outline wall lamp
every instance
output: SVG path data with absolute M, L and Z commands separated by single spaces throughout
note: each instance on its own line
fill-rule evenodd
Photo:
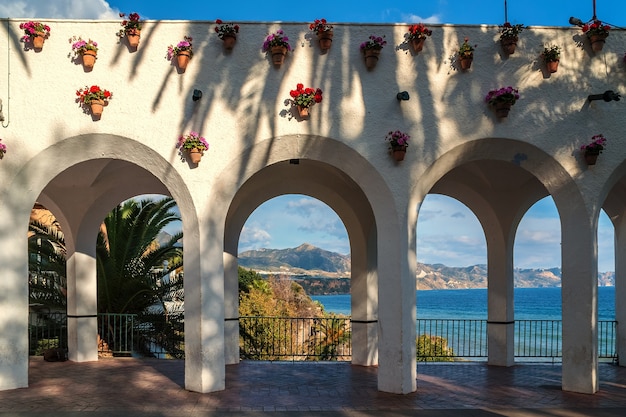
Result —
M 407 91 L 404 91 L 397 93 L 396 97 L 398 101 L 408 101 L 410 98 L 409 94 Z
M 575 17 L 571 17 L 569 18 L 569 22 L 572 26 L 573 25 L 581 27 L 584 25 L 583 21 L 580 19 Z
M 200 100 L 202 97 L 202 91 L 197 89 L 195 89 L 193 90 L 192 99 L 194 102 Z
M 607 90 L 602 94 L 589 95 L 588 97 L 588 101 L 600 100 L 604 100 L 605 102 L 616 101 L 620 101 L 621 96 L 620 95 L 620 94 L 611 90 Z

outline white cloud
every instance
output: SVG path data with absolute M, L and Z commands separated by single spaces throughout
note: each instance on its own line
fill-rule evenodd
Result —
M 440 15 L 435 15 L 425 18 L 418 15 L 412 14 L 410 13 L 406 14 L 402 13 L 402 21 L 409 23 L 417 23 L 434 24 L 441 23 Z
M 269 232 L 257 226 L 251 225 L 245 225 L 242 230 L 240 237 L 239 246 L 239 252 L 244 251 L 252 249 L 267 248 L 269 247 L 272 238 Z
M 107 1 L 103 0 L 4 0 L 0 6 L 0 17 L 17 18 L 58 18 L 81 19 L 119 19 L 119 11 L 110 7 Z

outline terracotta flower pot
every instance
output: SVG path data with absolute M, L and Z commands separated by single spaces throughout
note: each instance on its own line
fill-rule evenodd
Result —
M 271 49 L 272 60 L 273 64 L 277 67 L 279 67 L 283 64 L 287 51 L 287 47 L 283 46 L 272 46 Z
M 297 105 L 298 112 L 300 117 L 303 119 L 308 119 L 310 114 L 309 109 L 309 107 L 305 107 L 303 106 Z
M 503 118 L 508 117 L 512 104 L 509 102 L 499 101 L 494 104 L 496 116 L 499 118 Z
M 33 44 L 33 48 L 39 50 L 43 47 L 45 39 L 45 33 L 41 32 L 37 32 L 36 34 L 31 36 L 31 39 Z
M 194 148 L 190 150 L 189 149 L 188 153 L 190 161 L 194 164 L 198 164 L 200 162 L 204 152 L 196 148 Z
M 224 49 L 228 50 L 232 50 L 233 49 L 237 39 L 235 35 L 233 34 L 226 34 L 222 37 Z
M 89 69 L 93 68 L 95 64 L 97 56 L 97 52 L 93 50 L 85 50 L 82 54 L 82 60 L 84 68 Z
M 411 40 L 411 44 L 414 51 L 414 52 L 418 53 L 422 51 L 426 38 L 422 38 L 415 38 Z
M 606 37 L 605 35 L 592 35 L 591 37 L 590 35 L 590 40 L 592 49 L 594 52 L 598 52 L 602 50 L 605 43 Z
M 556 73 L 558 69 L 559 61 L 559 60 L 555 61 L 551 61 L 546 63 L 547 68 L 550 73 Z
M 317 32 L 318 40 L 319 44 L 322 51 L 327 51 L 331 48 L 334 35 L 334 31 L 319 31 Z
M 191 55 L 189 51 L 181 51 L 176 54 L 177 64 L 178 68 L 183 72 L 185 71 L 188 64 L 191 58 Z
M 501 45 L 503 50 L 507 55 L 511 55 L 515 53 L 516 48 L 518 39 L 518 37 L 510 37 L 502 39 L 501 40 Z
M 404 160 L 406 153 L 406 146 L 402 146 L 398 145 L 399 146 L 392 146 L 392 156 L 394 160 L 399 162 Z
M 126 31 L 126 36 L 128 40 L 129 44 L 132 48 L 137 48 L 140 41 L 140 30 L 138 29 L 130 29 Z
M 91 114 L 94 116 L 100 117 L 101 116 L 103 112 L 103 108 L 105 103 L 104 100 L 95 100 L 97 99 L 90 101 L 89 106 L 90 104 Z
M 381 48 L 372 48 L 368 49 L 364 49 L 365 64 L 367 69 L 370 70 L 374 68 L 377 64 L 381 52 Z
M 587 165 L 595 165 L 597 161 L 598 155 L 599 157 L 599 152 L 587 151 L 585 151 L 584 156 Z
M 460 66 L 462 70 L 466 70 L 470 69 L 473 60 L 473 56 L 464 56 L 460 58 Z

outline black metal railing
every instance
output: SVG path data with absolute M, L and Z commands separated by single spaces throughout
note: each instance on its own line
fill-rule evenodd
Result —
M 335 316 L 318 318 L 265 317 L 245 316 L 239 318 L 239 349 L 241 359 L 263 360 L 316 361 L 351 361 L 351 317 Z M 184 358 L 184 338 L 182 321 L 155 320 L 130 314 L 98 314 L 99 353 L 114 356 L 125 356 L 132 355 L 165 358 Z M 418 319 L 416 345 L 418 361 L 484 360 L 488 358 L 487 320 L 441 319 Z M 558 361 L 562 356 L 562 324 L 560 320 L 516 320 L 514 326 L 515 343 L 514 352 L 516 360 L 545 360 Z M 67 326 L 65 313 L 31 313 L 29 320 L 30 355 L 40 355 L 44 349 L 60 347 L 67 348 Z M 598 355 L 600 359 L 616 360 L 617 321 L 598 321 Z

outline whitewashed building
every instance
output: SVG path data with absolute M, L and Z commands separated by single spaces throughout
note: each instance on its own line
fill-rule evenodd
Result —
M 508 56 L 501 50 L 497 26 L 434 26 L 422 52 L 416 54 L 403 39 L 409 25 L 335 24 L 332 48 L 323 54 L 307 23 L 242 22 L 235 49 L 226 52 L 210 21 L 146 21 L 137 50 L 118 40 L 119 21 L 49 20 L 51 33 L 40 52 L 23 46 L 19 19 L 0 20 L 0 95 L 3 118 L 0 136 L 8 151 L 0 163 L 0 390 L 28 386 L 28 332 L 27 229 L 31 209 L 37 201 L 53 211 L 65 233 L 67 247 L 69 352 L 71 361 L 97 361 L 95 240 L 103 217 L 119 202 L 139 194 L 156 193 L 174 196 L 181 212 L 184 230 L 186 389 L 202 393 L 225 388 L 225 365 L 238 362 L 237 249 L 242 226 L 254 209 L 267 200 L 286 193 L 306 194 L 327 203 L 341 218 L 349 235 L 352 261 L 353 364 L 378 367 L 379 390 L 404 394 L 416 391 L 415 320 L 416 227 L 421 201 L 431 192 L 458 198 L 474 212 L 484 229 L 488 248 L 489 287 L 488 308 L 489 365 L 513 366 L 513 250 L 516 227 L 527 209 L 544 196 L 551 195 L 561 218 L 562 238 L 563 390 L 585 393 L 597 392 L 597 221 L 602 207 L 616 226 L 616 321 L 626 323 L 626 221 L 626 101 L 587 100 L 589 95 L 626 91 L 626 32 L 614 29 L 600 52 L 594 52 L 579 28 L 531 27 L 521 34 L 515 54 Z M 76 103 L 76 90 L 95 84 L 114 93 L 99 120 Z M 211 144 L 198 166 L 182 158 L 175 146 L 179 135 L 197 130 Z M 298 83 L 323 90 L 323 101 L 312 107 L 309 119 L 300 119 L 288 99 Z M 518 87 L 521 96 L 507 117 L 499 119 L 484 98 L 488 91 L 507 86 Z M 293 49 L 279 68 L 261 48 L 266 36 L 282 27 Z M 71 37 L 97 40 L 99 47 L 97 63 L 90 72 L 71 57 Z M 165 58 L 167 48 L 187 35 L 193 37 L 194 55 L 184 73 Z M 375 68 L 367 70 L 359 45 L 371 35 L 384 36 L 387 43 Z M 397 163 L 389 155 L 385 134 L 398 129 L 412 136 L 405 160 Z M 609 141 L 595 166 L 587 166 L 579 148 L 601 132 Z M 563 48 L 558 72 L 549 74 L 539 56 L 545 43 Z M 454 56 L 465 36 L 476 47 L 472 68 L 462 72 Z M 626 331 L 618 333 L 618 353 L 626 353 Z M 398 100 L 397 93 L 407 91 L 410 100 Z M 203 93 L 199 100 L 192 100 L 194 89 Z

